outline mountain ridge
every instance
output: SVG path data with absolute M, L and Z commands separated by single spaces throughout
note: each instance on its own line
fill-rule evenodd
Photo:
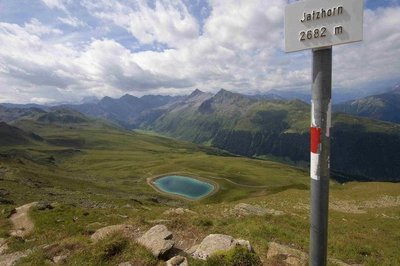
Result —
M 271 156 L 279 158 L 286 158 L 296 164 L 305 165 L 309 164 L 310 116 L 311 106 L 299 100 L 290 101 L 267 99 L 252 99 L 245 96 L 223 90 L 201 102 L 197 101 L 196 104 L 189 104 L 184 101 L 177 101 L 168 108 L 162 107 L 146 111 L 146 115 L 142 114 L 136 119 L 135 126 L 140 129 L 151 130 L 179 139 L 205 144 L 249 157 L 258 157 Z M 358 175 L 379 180 L 399 180 L 400 163 L 395 159 L 396 149 L 400 149 L 400 127 L 394 124 L 338 113 L 333 113 L 332 118 L 332 170 Z M 372 153 L 368 150 L 377 150 L 383 147 L 389 155 L 381 156 L 379 152 Z M 368 143 L 368 148 L 360 144 L 363 142 Z
M 351 101 L 333 106 L 333 111 L 346 113 L 358 116 L 368 117 L 371 118 L 395 123 L 400 124 L 400 86 L 398 85 L 388 92 L 382 94 L 374 95 L 366 97 L 353 101 Z

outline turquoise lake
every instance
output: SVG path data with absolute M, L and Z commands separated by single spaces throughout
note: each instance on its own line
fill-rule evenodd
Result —
M 184 196 L 192 199 L 196 199 L 205 196 L 211 192 L 215 188 L 211 184 L 187 177 L 171 175 L 172 176 L 166 176 L 158 179 L 154 181 L 154 185 L 155 185 L 161 190 L 167 193 L 175 194 Z

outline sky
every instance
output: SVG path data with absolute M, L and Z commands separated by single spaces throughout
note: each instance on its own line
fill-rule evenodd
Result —
M 197 88 L 203 91 L 216 93 L 222 88 L 235 92 L 246 94 L 268 93 L 271 89 L 309 91 L 311 87 L 311 51 L 307 50 L 288 54 L 284 53 L 284 6 L 297 1 L 291 0 L 91 0 L 0 0 L 0 102 L 45 104 L 55 102 L 76 102 L 87 96 L 118 98 L 127 93 L 139 97 L 145 95 L 188 95 Z M 364 41 L 333 47 L 333 90 L 352 91 L 370 87 L 389 86 L 400 82 L 400 0 L 365 0 L 364 13 Z

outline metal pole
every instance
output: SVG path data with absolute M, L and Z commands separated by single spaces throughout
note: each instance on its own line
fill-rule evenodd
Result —
M 331 94 L 332 72 L 332 47 L 327 49 L 313 50 L 312 83 L 312 95 L 311 134 L 311 157 L 310 170 L 311 184 L 310 207 L 310 266 L 323 266 L 327 265 L 327 249 L 328 227 L 329 186 L 330 172 L 330 140 L 331 118 Z

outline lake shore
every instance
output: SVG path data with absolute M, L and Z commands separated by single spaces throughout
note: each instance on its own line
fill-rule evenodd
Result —
M 213 195 L 219 190 L 219 184 L 214 181 L 204 178 L 194 174 L 190 173 L 172 172 L 174 173 L 170 173 L 154 176 L 147 178 L 147 184 L 160 193 L 166 195 L 174 196 L 185 199 L 186 200 L 193 201 L 197 201 Z M 205 195 L 201 197 L 197 198 L 191 198 L 183 195 L 171 193 L 166 192 L 157 187 L 154 183 L 156 180 L 167 176 L 179 176 L 194 179 L 208 184 L 212 186 L 213 187 L 212 191 Z

